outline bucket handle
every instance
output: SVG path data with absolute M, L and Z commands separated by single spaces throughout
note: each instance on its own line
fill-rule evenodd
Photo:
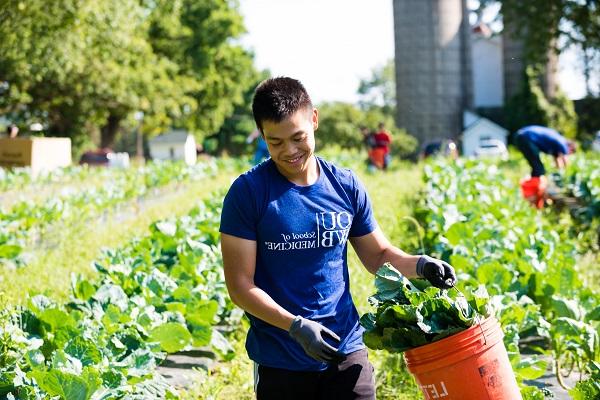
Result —
M 484 346 L 488 345 L 487 344 L 487 339 L 483 329 L 481 325 L 481 315 L 476 311 L 478 310 L 474 309 L 475 315 L 475 320 L 477 323 L 481 331 L 482 335 L 484 339 Z M 453 284 L 455 283 L 451 283 L 452 288 L 454 288 L 460 296 L 466 299 L 466 296 Z M 468 301 L 467 304 L 468 306 Z

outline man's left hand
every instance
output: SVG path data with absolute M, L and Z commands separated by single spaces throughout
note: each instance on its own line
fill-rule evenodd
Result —
M 453 267 L 446 262 L 423 254 L 418 260 L 416 269 L 417 275 L 426 279 L 435 287 L 443 289 L 448 289 L 455 285 L 457 278 Z

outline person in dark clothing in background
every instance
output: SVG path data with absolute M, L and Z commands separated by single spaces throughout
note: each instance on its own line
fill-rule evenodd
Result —
M 531 176 L 536 177 L 544 176 L 546 173 L 545 168 L 540 158 L 540 152 L 552 155 L 558 168 L 563 168 L 567 163 L 567 155 L 574 151 L 574 144 L 569 141 L 556 130 L 546 127 L 535 125 L 531 125 L 522 128 L 517 131 L 516 142 L 518 147 L 528 162 L 532 169 Z
M 546 170 L 541 160 L 540 156 L 540 152 L 552 155 L 555 160 L 557 168 L 561 169 L 565 167 L 568 161 L 567 155 L 575 151 L 575 147 L 574 143 L 568 140 L 557 131 L 547 127 L 536 125 L 530 125 L 519 129 L 516 134 L 516 142 L 517 146 L 531 167 L 531 179 L 521 182 L 521 186 L 525 197 L 533 203 L 540 209 L 547 194 L 548 182 L 546 176 Z M 524 186 L 536 186 L 531 189 L 535 194 L 528 193 Z

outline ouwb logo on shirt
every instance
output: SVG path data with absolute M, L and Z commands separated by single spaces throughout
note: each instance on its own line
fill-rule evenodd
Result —
M 265 241 L 266 250 L 281 251 L 321 248 L 327 248 L 345 244 L 348 238 L 349 231 L 352 223 L 352 218 L 351 214 L 345 211 L 340 212 L 331 211 L 315 213 L 316 230 L 307 232 L 303 232 L 281 233 L 282 241 Z

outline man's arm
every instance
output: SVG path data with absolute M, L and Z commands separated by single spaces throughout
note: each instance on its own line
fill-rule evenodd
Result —
M 413 256 L 392 245 L 378 227 L 372 232 L 363 236 L 350 238 L 350 241 L 359 258 L 368 271 L 374 274 L 384 262 L 389 262 L 404 275 L 408 277 L 416 277 L 416 265 L 420 256 Z
M 568 162 L 568 160 L 566 155 L 562 153 L 558 153 L 555 158 L 556 167 L 559 169 L 565 168 Z
M 221 248 L 222 252 L 226 285 L 230 296 L 233 302 L 245 311 L 258 318 L 272 325 L 288 331 L 295 317 L 278 304 L 264 291 L 254 284 L 254 275 L 256 263 L 256 241 L 244 239 L 221 233 Z
M 423 277 L 429 281 L 433 286 L 440 288 L 447 289 L 451 287 L 455 284 L 457 279 L 453 267 L 445 262 L 426 255 L 419 255 L 415 256 L 407 254 L 398 248 L 390 244 L 378 227 L 375 231 L 363 236 L 350 238 L 350 241 L 362 262 L 371 273 L 376 273 L 379 267 L 386 262 L 391 263 L 396 269 L 409 278 L 418 276 Z

